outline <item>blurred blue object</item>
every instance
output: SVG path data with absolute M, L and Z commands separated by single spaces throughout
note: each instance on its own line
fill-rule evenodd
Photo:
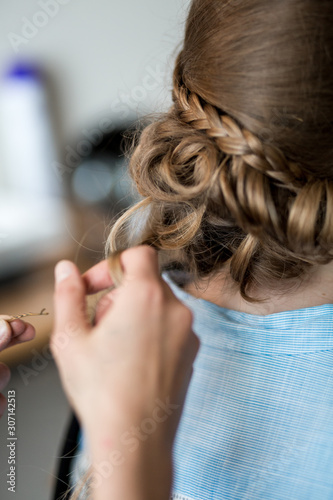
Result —
M 62 253 L 68 239 L 66 227 L 66 209 L 61 195 L 60 184 L 52 168 L 52 162 L 57 158 L 57 154 L 48 103 L 48 94 L 40 67 L 22 62 L 12 66 L 3 76 L 0 82 L 0 279 L 18 273 L 34 264 L 53 259 Z
M 56 177 L 53 172 L 51 166 L 57 155 L 48 103 L 47 91 L 41 70 L 36 66 L 25 63 L 17 63 L 4 74 L 0 86 L 0 128 L 1 184 L 11 190 L 46 195 L 59 191 Z

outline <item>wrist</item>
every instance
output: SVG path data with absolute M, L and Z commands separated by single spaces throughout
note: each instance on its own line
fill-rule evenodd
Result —
M 93 470 L 92 493 L 93 500 L 104 500 L 125 498 L 129 500 L 169 500 L 172 482 L 172 454 L 173 434 L 170 430 L 170 419 L 161 419 L 161 412 L 157 413 L 161 422 L 155 422 L 153 418 L 141 415 L 134 418 L 133 412 L 122 412 L 118 414 L 110 411 L 100 412 L 98 420 L 85 428 Z M 125 416 L 131 414 L 131 419 Z
M 168 397 L 164 400 L 156 399 L 152 410 L 144 411 L 138 411 L 136 407 L 129 407 L 120 409 L 116 406 L 110 407 L 103 406 L 101 411 L 94 414 L 96 418 L 92 418 L 88 421 L 82 422 L 92 453 L 100 456 L 109 452 L 115 449 L 123 450 L 124 454 L 128 451 L 132 452 L 138 449 L 139 445 L 147 443 L 150 449 L 155 446 L 158 449 L 163 449 L 166 454 L 171 455 L 172 451 L 173 443 L 181 410 L 180 405 L 171 404 Z
M 103 445 L 97 446 L 93 445 L 91 457 L 92 463 L 92 476 L 91 491 L 93 500 L 123 499 L 130 500 L 169 500 L 172 483 L 172 455 L 162 448 L 155 445 L 157 444 L 148 438 L 147 442 L 141 443 L 135 449 L 124 446 L 109 447 L 106 440 Z

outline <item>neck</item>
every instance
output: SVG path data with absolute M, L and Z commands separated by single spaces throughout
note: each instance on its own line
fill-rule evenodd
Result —
M 333 304 L 333 262 L 327 265 L 314 267 L 306 280 L 302 281 L 295 285 L 292 290 L 285 293 L 278 292 L 268 288 L 256 293 L 251 293 L 252 297 L 265 302 L 255 303 L 249 302 L 243 299 L 240 293 L 231 281 L 230 275 L 227 269 L 223 271 L 213 278 L 204 279 L 197 283 L 189 283 L 183 289 L 195 297 L 203 299 L 213 303 L 221 307 L 242 312 L 259 315 L 266 315 L 285 311 L 318 306 L 325 304 Z

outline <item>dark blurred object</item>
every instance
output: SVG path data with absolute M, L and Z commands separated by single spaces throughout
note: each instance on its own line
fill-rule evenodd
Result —
M 78 447 L 78 438 L 80 427 L 77 419 L 73 412 L 70 419 L 64 440 L 62 444 L 57 466 L 57 474 L 55 480 L 53 500 L 69 500 L 72 492 L 70 489 L 70 478 L 72 462 Z
M 70 191 L 72 199 L 80 206 L 88 206 L 98 207 L 104 209 L 109 213 L 116 214 L 127 208 L 135 202 L 137 198 L 130 179 L 127 166 L 128 162 L 124 152 L 127 147 L 125 142 L 130 140 L 126 138 L 131 134 L 130 127 L 120 128 L 104 135 L 97 145 L 92 145 L 92 150 L 90 154 L 81 159 L 73 170 L 73 174 L 70 178 Z
M 103 133 L 95 127 L 74 145 L 66 147 L 65 163 L 63 164 L 64 172 L 71 174 L 62 176 L 67 182 L 68 193 L 75 220 L 69 229 L 71 236 L 78 246 L 74 261 L 82 257 L 92 265 L 104 258 L 106 242 L 113 224 L 119 216 L 139 199 L 128 173 L 128 159 L 125 152 L 138 134 L 138 127 L 133 123 L 120 126 L 108 133 Z

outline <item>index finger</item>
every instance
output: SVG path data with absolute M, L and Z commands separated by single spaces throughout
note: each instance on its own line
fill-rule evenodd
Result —
M 109 271 L 108 262 L 107 260 L 103 260 L 91 268 L 82 275 L 83 280 L 85 285 L 87 294 L 91 294 L 96 293 L 107 288 L 111 287 L 113 284 Z

